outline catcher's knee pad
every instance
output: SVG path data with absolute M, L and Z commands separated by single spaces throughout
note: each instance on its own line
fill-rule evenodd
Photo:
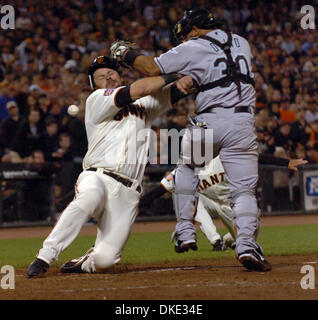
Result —
M 94 250 L 94 254 L 93 257 L 96 270 L 97 271 L 102 271 L 114 265 L 119 262 L 120 258 L 120 256 L 118 253 L 118 249 L 113 246 L 106 243 L 102 244 L 101 244 Z
M 233 209 L 234 213 L 235 225 L 237 229 L 237 237 L 248 237 L 256 239 L 258 234 L 259 226 L 260 222 L 259 221 L 260 216 L 260 212 L 257 205 L 257 201 L 253 190 L 245 188 L 233 193 L 232 192 Z

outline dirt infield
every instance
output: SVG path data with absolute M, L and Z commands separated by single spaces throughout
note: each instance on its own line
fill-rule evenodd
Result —
M 261 299 L 265 300 L 312 299 L 318 299 L 318 287 L 314 290 L 302 290 L 300 283 L 303 276 L 300 272 L 301 267 L 309 262 L 318 262 L 318 255 L 308 256 L 280 257 L 268 257 L 273 266 L 273 271 L 265 273 L 248 272 L 234 259 L 214 259 L 190 262 L 149 265 L 137 265 L 139 267 L 119 265 L 109 274 L 82 274 L 68 275 L 60 274 L 57 269 L 51 269 L 44 278 L 34 279 L 26 279 L 25 270 L 20 269 L 16 270 L 16 279 L 15 290 L 0 290 L 0 299 L 60 300 L 70 299 L 75 300 L 188 300 L 246 299 L 255 300 Z
M 317 268 L 318 255 L 267 257 L 273 266 L 273 271 L 265 273 L 247 272 L 234 258 L 197 260 L 178 263 L 160 263 L 152 265 L 119 265 L 107 274 L 82 274 L 68 275 L 60 274 L 56 268 L 51 268 L 45 278 L 29 279 L 25 276 L 25 269 L 16 269 L 15 290 L 5 290 L 0 288 L 0 300 L 30 300 L 54 300 L 58 299 L 87 300 L 210 300 L 225 299 L 280 300 L 299 299 L 303 300 L 318 299 L 318 286 L 313 290 L 305 290 L 301 288 L 300 281 L 304 275 L 299 272 L 304 264 L 309 264 Z M 305 216 L 262 218 L 262 225 L 303 224 L 318 224 L 318 215 Z M 0 230 L 0 239 L 8 238 L 33 236 L 44 237 L 49 233 L 50 228 L 27 228 L 25 229 L 16 229 Z M 135 223 L 134 232 L 157 231 L 172 231 L 175 222 L 167 223 L 160 223 Z M 95 226 L 84 227 L 82 234 L 95 232 Z M 215 222 L 219 227 L 219 221 Z

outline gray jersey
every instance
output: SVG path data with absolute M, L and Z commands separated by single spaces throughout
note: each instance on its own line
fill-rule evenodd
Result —
M 162 73 L 172 73 L 177 72 L 182 74 L 191 76 L 199 85 L 203 85 L 225 77 L 226 63 L 226 56 L 223 50 L 209 41 L 201 38 L 194 38 L 181 44 L 156 58 L 154 59 Z M 200 112 L 210 106 L 220 106 L 224 107 L 237 106 L 255 106 L 255 91 L 252 85 L 241 83 L 241 99 L 238 94 L 237 85 L 233 82 L 227 87 L 217 87 L 200 93 L 195 97 L 196 107 L 196 111 Z M 253 78 L 251 58 L 252 59 L 250 47 L 246 39 L 236 34 L 232 34 L 232 42 L 231 53 L 234 61 L 239 64 L 241 73 L 248 74 Z M 223 30 L 217 29 L 206 34 L 224 44 L 227 40 L 227 35 Z

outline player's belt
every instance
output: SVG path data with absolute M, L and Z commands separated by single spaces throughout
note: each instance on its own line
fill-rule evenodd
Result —
M 125 186 L 129 188 L 132 186 L 133 182 L 114 173 L 103 170 L 103 174 L 107 175 L 111 177 L 121 183 Z M 88 168 L 87 171 L 97 171 L 97 168 Z M 141 187 L 139 184 L 138 187 L 137 186 L 136 191 L 140 193 L 141 191 Z
M 234 109 L 234 113 L 252 113 L 252 107 L 248 106 L 235 106 Z M 229 109 L 234 107 L 225 107 L 211 106 L 212 107 L 207 107 L 207 108 L 201 111 L 196 113 L 196 115 L 202 114 L 205 113 L 209 113 L 213 111 L 213 110 L 217 108 L 220 108 Z
M 251 107 L 247 106 L 239 106 L 234 108 L 234 113 L 252 113 Z

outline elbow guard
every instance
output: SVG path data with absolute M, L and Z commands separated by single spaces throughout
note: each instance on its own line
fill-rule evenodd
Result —
M 130 95 L 130 86 L 127 86 L 120 90 L 119 90 L 117 94 L 116 93 L 115 102 L 116 106 L 121 108 L 133 102 L 133 101 Z

